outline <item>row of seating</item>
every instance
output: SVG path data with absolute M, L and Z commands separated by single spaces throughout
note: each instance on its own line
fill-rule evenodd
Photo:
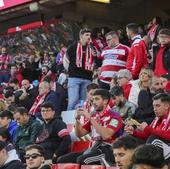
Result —
M 54 164 L 52 165 L 52 169 L 119 169 L 116 167 L 105 167 L 101 165 L 81 165 L 80 167 L 80 164 L 72 163 L 65 163 L 61 164 Z

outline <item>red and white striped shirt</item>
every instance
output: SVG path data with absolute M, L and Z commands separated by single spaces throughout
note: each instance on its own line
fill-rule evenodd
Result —
M 103 59 L 103 61 L 101 69 L 101 73 L 99 78 L 102 82 L 110 84 L 111 80 L 117 73 L 120 69 L 125 69 L 126 67 L 126 61 L 129 54 L 129 50 L 130 50 L 128 46 L 121 44 L 120 44 L 113 48 L 108 47 L 104 48 L 100 57 L 98 58 Z

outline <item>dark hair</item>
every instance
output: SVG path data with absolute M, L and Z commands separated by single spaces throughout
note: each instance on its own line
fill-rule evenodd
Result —
M 170 96 L 168 94 L 164 93 L 160 93 L 156 95 L 153 97 L 153 100 L 159 100 L 160 98 L 161 102 L 166 102 L 170 103 Z
M 119 37 L 116 31 L 111 31 L 107 33 L 106 33 L 105 37 L 109 36 L 109 35 L 113 37 L 113 36 L 117 35 L 115 36 Z
M 8 82 L 10 83 L 19 84 L 19 83 L 18 79 L 12 79 Z
M 111 97 L 117 96 L 124 95 L 124 92 L 122 87 L 118 86 L 114 86 L 111 90 L 110 93 L 111 93 Z
M 11 142 L 11 137 L 9 132 L 7 128 L 3 127 L 1 127 L 0 130 L 0 136 L 1 136 L 6 139 L 7 142 Z
M 25 148 L 25 152 L 26 152 L 33 149 L 39 150 L 38 151 L 42 156 L 44 156 L 44 152 L 45 152 L 44 148 L 42 146 L 35 144 L 31 144 L 33 145 L 30 145 Z
M 8 98 L 14 96 L 14 92 L 11 90 L 7 90 L 4 95 L 5 98 Z
M 103 98 L 101 99 L 107 99 L 109 102 L 110 98 L 110 94 L 108 90 L 104 89 L 96 89 L 93 94 L 93 96 L 98 95 L 99 95 Z
M 127 29 L 131 31 L 135 34 L 138 34 L 138 25 L 135 23 L 128 23 L 130 24 L 126 25 L 126 28 L 129 28 Z
M 163 150 L 161 148 L 151 144 L 146 144 L 142 145 L 137 148 L 136 149 L 134 153 L 132 158 L 133 164 L 145 164 L 155 168 L 162 168 L 165 164 L 165 162 L 163 154 Z
M 170 36 L 170 29 L 164 28 L 165 29 L 161 29 L 159 32 L 159 36 L 161 34 L 164 34 Z
M 100 87 L 95 83 L 90 83 L 87 87 L 87 92 L 88 92 L 93 89 L 98 89 Z
M 91 29 L 87 28 L 84 28 L 80 30 L 79 35 L 80 36 L 84 34 L 85 33 L 91 33 Z
M 138 145 L 139 147 L 139 143 L 138 140 L 134 137 L 130 135 L 127 135 L 120 137 L 117 139 L 116 140 L 113 144 L 113 148 L 118 149 L 118 148 L 131 149 L 135 149 Z
M 153 20 L 155 18 L 156 20 L 156 24 L 162 25 L 160 24 L 162 24 L 162 20 L 161 17 L 158 16 L 154 17 Z
M 43 79 L 43 81 L 48 82 L 48 83 L 52 82 L 52 78 L 49 76 L 45 76 Z
M 24 107 L 17 107 L 15 113 L 20 113 L 21 115 L 28 114 L 28 110 Z
M 44 102 L 41 106 L 41 108 L 51 108 L 54 112 L 55 108 L 54 110 L 54 104 L 53 106 L 52 102 Z
M 0 118 L 8 117 L 6 118 L 10 119 L 13 119 L 13 115 L 11 111 L 7 110 L 3 111 L 0 113 Z

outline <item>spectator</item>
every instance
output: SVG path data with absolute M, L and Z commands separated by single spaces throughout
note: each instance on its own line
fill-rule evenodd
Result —
M 4 99 L 0 99 L 0 112 L 4 111 L 5 109 L 6 111 L 7 106 Z
M 150 91 L 153 96 L 159 93 L 160 93 L 164 92 L 163 88 L 163 84 L 161 78 L 159 77 L 154 76 L 153 78 L 152 76 L 152 81 L 150 89 Z
M 68 83 L 68 110 L 76 109 L 75 108 L 75 107 L 79 100 L 85 100 L 86 96 L 86 89 L 87 85 L 91 82 L 92 78 L 93 69 L 94 61 L 94 57 L 97 56 L 97 52 L 94 49 L 90 48 L 91 32 L 91 30 L 85 28 L 80 31 L 79 38 L 80 36 L 80 41 L 75 43 L 68 47 L 66 54 L 64 58 L 65 62 L 67 59 L 67 63 L 69 63 L 68 70 L 68 76 L 69 74 Z M 65 63 L 64 65 L 67 70 Z
M 0 83 L 7 83 L 9 80 L 10 76 L 10 72 L 9 65 L 11 61 L 10 57 L 7 52 L 7 49 L 4 45 L 1 49 L 0 62 Z
M 33 144 L 28 146 L 27 146 L 25 150 L 26 154 L 24 157 L 25 157 L 26 161 L 27 169 L 51 169 L 51 166 L 47 164 L 45 164 L 44 153 L 45 153 L 43 147 L 39 145 Z
M 91 132 L 92 139 L 94 142 L 92 148 L 88 149 L 84 152 L 76 153 L 70 153 L 60 157 L 57 162 L 60 163 L 68 163 L 70 162 L 82 164 L 101 164 L 102 159 L 104 159 L 113 164 L 114 160 L 114 159 L 110 144 L 115 140 L 122 126 L 122 120 L 120 116 L 118 114 L 107 109 L 106 108 L 109 102 L 110 98 L 110 94 L 107 90 L 103 89 L 96 89 L 93 94 L 93 100 L 94 112 L 90 114 L 86 109 L 82 108 L 78 108 L 76 111 L 76 119 L 75 128 L 76 134 L 79 138 Z M 82 126 L 80 122 L 80 116 L 83 116 L 82 115 L 89 120 Z
M 10 159 L 11 157 L 14 161 L 14 158 L 16 160 L 20 160 L 18 156 L 18 154 L 14 146 L 11 142 L 11 138 L 10 134 L 6 128 L 2 127 L 0 129 L 0 141 L 3 141 L 7 143 L 7 148 L 6 146 L 8 153 Z
M 65 123 L 60 119 L 62 118 L 56 118 L 55 115 L 55 111 L 54 106 L 52 103 L 48 102 L 44 102 L 41 106 L 41 111 L 42 117 L 44 121 L 44 125 L 42 133 L 37 137 L 36 142 L 36 143 L 41 145 L 45 150 L 45 152 L 44 156 L 46 160 L 50 160 L 54 157 L 55 158 L 61 157 L 59 156 L 63 155 L 68 152 L 70 144 L 71 144 L 71 139 Z
M 153 51 L 154 54 L 153 59 L 153 65 L 154 75 L 160 77 L 161 75 L 168 74 L 170 75 L 170 66 L 169 68 L 170 60 L 170 53 L 169 49 L 170 43 L 170 30 L 168 29 L 161 29 L 159 32 L 158 38 L 160 43 L 160 46 L 154 48 Z
M 22 89 L 23 93 L 22 94 L 19 98 L 20 102 L 25 102 L 29 103 L 29 107 L 28 105 L 27 107 L 25 106 L 26 107 L 29 111 L 32 106 L 38 94 L 38 91 L 36 87 L 35 87 L 31 84 L 30 84 L 29 80 L 25 79 L 22 81 Z
M 37 96 L 35 101 L 29 112 L 29 114 L 34 115 L 41 118 L 40 108 L 41 104 L 42 104 L 47 101 L 52 103 L 55 109 L 56 115 L 56 116 L 60 116 L 59 102 L 58 104 L 59 99 L 54 91 L 51 90 L 50 83 L 49 83 L 46 81 L 42 81 L 39 86 L 39 95 Z
M 147 145 L 142 145 L 136 148 L 136 149 L 132 158 L 133 166 L 136 169 L 146 168 L 149 169 L 153 169 L 157 168 L 162 169 L 168 169 L 168 167 L 165 162 L 162 150 L 160 148 L 153 145 L 149 145 L 149 144 Z
M 113 144 L 113 152 L 115 159 L 116 164 L 119 169 L 130 169 L 132 166 L 132 157 L 134 153 L 135 149 L 139 144 L 136 138 L 129 135 L 125 135 L 125 136 L 120 137 L 116 140 L 115 141 Z
M 170 96 L 164 93 L 160 93 L 153 97 L 153 103 L 154 111 L 156 115 L 156 117 L 150 125 L 149 125 L 146 123 L 142 123 L 136 127 L 140 130 L 135 130 L 134 127 L 133 127 L 127 123 L 126 127 L 125 128 L 128 133 L 133 135 L 144 140 L 153 144 L 158 144 L 156 145 L 161 146 L 164 151 L 164 156 L 167 161 L 169 160 L 169 156 L 170 148 L 169 144 L 170 136 L 170 131 L 169 133 L 170 126 L 170 122 L 169 118 L 170 114 L 169 108 L 170 108 Z
M 17 160 L 9 157 L 11 156 L 8 155 L 7 144 L 5 143 L 6 142 L 0 141 L 0 168 L 5 169 L 24 169 L 24 167 L 22 163 L 19 161 L 21 160 Z
M 17 79 L 19 83 L 19 87 L 21 87 L 21 83 L 23 79 L 23 77 L 21 71 L 18 70 L 16 65 L 15 64 L 11 64 L 10 67 L 10 76 L 11 74 L 10 78 L 11 80 L 16 79 Z
M 124 69 L 126 65 L 126 61 L 129 54 L 129 47 L 119 43 L 119 38 L 116 32 L 112 31 L 105 35 L 107 44 L 108 44 L 108 47 L 105 47 L 102 52 L 100 57 L 103 61 L 101 68 L 101 73 L 99 77 L 99 84 L 100 88 L 104 88 L 109 90 L 110 88 L 109 84 L 110 84 L 112 77 L 116 76 L 116 74 L 120 69 Z
M 134 113 L 131 117 L 136 120 L 140 123 L 145 122 L 148 124 L 152 124 L 151 123 L 154 119 L 155 118 L 155 114 L 153 108 L 153 100 L 152 102 L 153 95 L 151 94 L 149 89 L 147 90 L 143 90 L 143 89 L 139 92 L 138 99 L 138 106 Z
M 122 87 L 123 89 L 125 98 L 128 100 L 130 91 L 132 86 L 131 82 L 132 78 L 132 75 L 130 71 L 126 69 L 122 69 L 118 71 L 117 76 L 118 85 Z
M 38 135 L 40 134 L 41 130 L 41 126 L 40 121 L 39 121 L 34 117 L 30 117 L 26 108 L 22 107 L 18 107 L 14 115 L 15 120 L 18 122 L 19 126 L 16 131 L 16 147 L 20 154 L 21 158 L 23 158 L 24 152 L 25 147 L 31 144 L 34 144 Z
M 112 88 L 110 94 L 111 92 L 111 96 L 114 101 L 115 105 L 112 108 L 112 109 L 114 112 L 118 112 L 122 118 L 125 123 L 125 121 L 126 119 L 131 117 L 135 111 L 136 110 L 136 106 L 134 104 L 127 101 L 124 96 L 123 88 L 118 86 L 116 86 Z
M 145 43 L 141 38 L 141 37 L 138 33 L 138 25 L 134 23 L 131 23 L 126 26 L 126 28 L 127 34 L 130 40 L 131 39 L 133 41 L 129 55 L 127 59 L 127 61 L 126 68 L 132 73 L 133 79 L 137 79 L 140 72 L 142 68 L 142 67 L 146 67 L 148 64 L 147 56 L 147 52 Z
M 149 48 L 150 50 L 153 46 L 154 45 L 156 44 L 156 46 L 158 42 L 157 39 L 158 34 L 161 28 L 162 23 L 162 19 L 161 18 L 157 16 L 156 18 L 155 16 L 152 20 L 148 25 L 148 36 L 147 34 L 149 41 Z
M 16 122 L 13 118 L 13 115 L 10 111 L 6 110 L 0 113 L 0 123 L 1 127 L 7 128 L 7 129 L 10 134 L 11 139 L 14 144 L 16 141 L 16 131 L 18 127 L 17 123 Z
M 135 80 L 132 84 L 132 85 L 129 95 L 128 101 L 132 102 L 133 103 L 137 106 L 138 106 L 138 97 L 139 93 L 141 90 L 142 89 L 146 90 L 150 87 L 152 79 L 153 73 L 151 69 L 147 68 L 142 68 L 139 75 L 139 80 Z

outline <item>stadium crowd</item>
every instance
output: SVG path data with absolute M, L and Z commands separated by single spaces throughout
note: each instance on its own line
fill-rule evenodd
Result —
M 69 24 L 61 23 L 57 26 L 52 24 L 42 28 L 20 32 L 13 35 L 7 35 L 0 38 L 1 49 L 0 62 L 0 152 L 0 169 L 50 169 L 53 164 L 70 163 L 74 163 L 82 165 L 94 165 L 115 166 L 119 169 L 156 169 L 154 168 L 167 169 L 170 167 L 170 30 L 168 25 L 163 24 L 160 17 L 154 17 L 147 25 L 143 26 L 134 23 L 130 23 L 126 25 L 125 29 L 114 30 L 107 28 L 96 28 L 91 31 L 89 28 L 82 28 L 79 33 L 79 41 L 74 41 L 73 33 Z M 70 117 L 73 110 L 75 110 L 75 123 L 72 131 L 68 131 L 68 125 L 63 120 L 61 116 L 63 111 L 67 111 L 67 116 Z M 90 147 L 78 152 L 72 151 L 71 147 L 78 139 L 81 143 L 82 139 L 89 143 Z

